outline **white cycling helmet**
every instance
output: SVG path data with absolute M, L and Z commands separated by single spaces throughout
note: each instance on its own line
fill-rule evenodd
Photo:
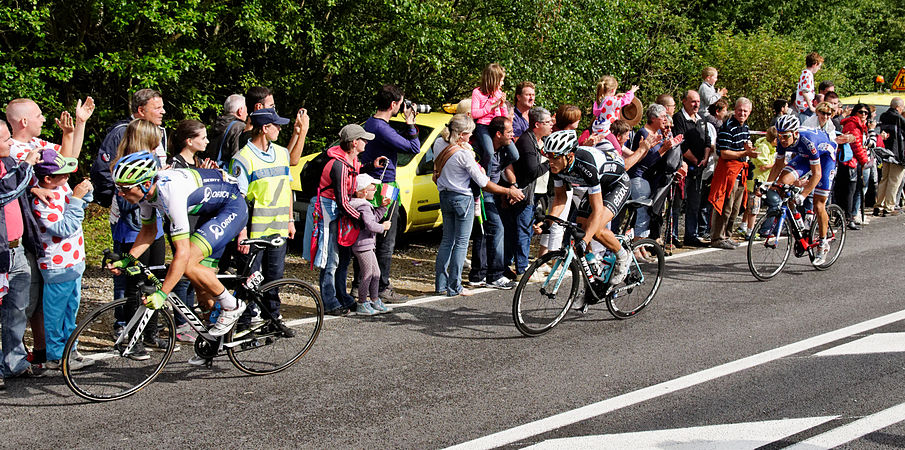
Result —
M 778 133 L 797 132 L 800 128 L 800 120 L 793 115 L 784 115 L 779 117 L 776 123 L 776 129 Z
M 544 153 L 557 156 L 567 154 L 573 152 L 578 146 L 577 136 L 575 130 L 560 130 L 549 135 L 544 144 Z

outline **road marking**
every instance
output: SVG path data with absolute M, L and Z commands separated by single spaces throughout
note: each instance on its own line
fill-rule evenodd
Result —
M 905 310 L 896 312 L 806 339 L 671 380 L 558 414 L 463 443 L 449 448 L 454 449 L 488 449 L 512 443 L 550 431 L 665 395 L 789 356 L 845 338 L 896 322 L 905 320 Z
M 905 352 L 905 333 L 883 333 L 873 334 L 842 345 L 831 348 L 815 354 L 815 356 L 828 356 L 849 355 L 879 353 Z
M 852 441 L 866 435 L 903 421 L 905 421 L 905 402 L 887 409 L 810 438 L 787 448 L 786 450 L 803 450 L 830 449 Z
M 583 436 L 552 439 L 527 447 L 533 450 L 618 448 L 645 449 L 684 448 L 730 448 L 738 450 L 747 449 L 756 449 L 817 426 L 837 418 L 838 416 L 818 417 L 775 420 L 758 422 L 738 423 L 663 430 L 656 430 L 605 435 Z

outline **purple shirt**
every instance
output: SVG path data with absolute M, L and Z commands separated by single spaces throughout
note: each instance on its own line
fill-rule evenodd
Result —
M 529 124 L 528 120 L 524 118 L 517 107 L 514 110 L 515 114 L 512 122 L 514 138 L 519 138 L 528 128 Z
M 416 154 L 420 151 L 421 144 L 419 139 L 417 130 L 414 125 L 407 125 L 406 135 L 402 135 L 398 132 L 386 121 L 372 116 L 364 123 L 363 127 L 366 131 L 374 134 L 375 138 L 366 145 L 365 149 L 358 157 L 364 167 L 381 156 L 386 156 L 389 160 L 385 172 L 383 167 L 370 169 L 366 173 L 383 182 L 394 182 L 396 178 L 397 153 L 402 152 Z M 383 173 L 382 181 L 380 178 Z

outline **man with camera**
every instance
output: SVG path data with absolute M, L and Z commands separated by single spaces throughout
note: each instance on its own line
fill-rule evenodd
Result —
M 405 100 L 402 90 L 393 85 L 383 85 L 377 92 L 375 97 L 377 112 L 364 123 L 364 130 L 375 135 L 373 140 L 369 141 L 359 158 L 363 166 L 372 166 L 370 163 L 383 156 L 388 160 L 386 167 L 370 169 L 367 173 L 384 184 L 388 184 L 394 187 L 397 193 L 396 174 L 397 156 L 399 152 L 417 154 L 420 150 L 421 144 L 414 122 L 418 108 L 427 111 L 423 106 L 415 105 Z M 388 303 L 406 301 L 407 296 L 397 294 L 390 286 L 390 268 L 399 222 L 399 198 L 398 193 L 388 207 L 387 217 L 392 224 L 388 231 L 377 236 L 377 245 L 375 250 L 380 271 L 379 298 Z M 397 114 L 403 110 L 406 126 L 399 132 L 389 124 L 389 119 Z

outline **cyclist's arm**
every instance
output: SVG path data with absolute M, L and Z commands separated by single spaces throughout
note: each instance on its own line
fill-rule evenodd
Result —
M 584 240 L 585 244 L 589 244 L 594 237 L 605 224 L 603 218 L 604 205 L 603 205 L 601 192 L 595 193 L 587 193 L 591 208 L 591 214 L 584 229 L 585 233 Z
M 189 239 L 172 240 L 174 251 L 173 259 L 163 282 L 161 289 L 164 293 L 169 294 L 185 273 L 186 268 L 189 263 L 190 243 Z
M 567 197 L 568 199 L 565 186 L 559 186 L 554 188 L 554 196 L 552 206 L 549 214 L 553 216 L 559 217 L 566 205 Z
M 768 182 L 774 182 L 782 171 L 786 165 L 784 154 L 780 155 L 778 152 L 774 164 L 769 174 L 768 178 Z

